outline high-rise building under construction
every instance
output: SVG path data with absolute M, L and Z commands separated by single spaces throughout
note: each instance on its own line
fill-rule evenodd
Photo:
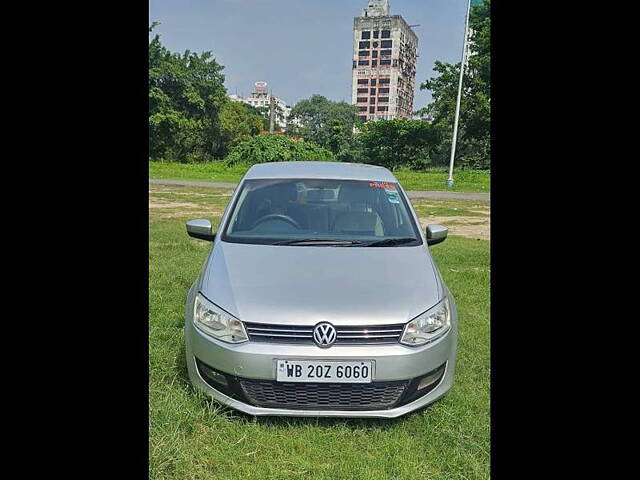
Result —
M 413 113 L 418 37 L 401 15 L 390 15 L 389 0 L 369 0 L 362 16 L 354 18 L 354 36 L 352 82 L 352 103 L 356 105 L 360 119 L 365 121 L 382 119 L 411 118 Z

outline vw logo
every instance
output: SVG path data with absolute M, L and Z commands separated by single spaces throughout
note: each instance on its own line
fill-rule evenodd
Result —
M 334 343 L 336 339 L 337 334 L 335 328 L 330 323 L 324 322 L 316 325 L 313 331 L 313 337 L 315 342 L 319 347 L 324 348 L 330 347 Z

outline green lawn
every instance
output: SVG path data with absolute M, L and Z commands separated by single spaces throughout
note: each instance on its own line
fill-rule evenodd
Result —
M 150 394 L 149 468 L 151 479 L 394 479 L 444 479 L 489 479 L 490 438 L 489 419 L 489 242 L 454 236 L 431 250 L 444 278 L 457 300 L 459 312 L 459 341 L 456 379 L 451 393 L 429 407 L 396 420 L 252 418 L 221 407 L 196 393 L 189 384 L 185 363 L 183 338 L 184 304 L 189 287 L 197 276 L 210 249 L 210 243 L 189 238 L 185 233 L 184 220 L 203 216 L 217 223 L 229 197 L 229 191 L 209 188 L 168 188 L 154 185 L 150 194 L 150 293 L 149 330 Z M 446 208 L 439 201 L 438 212 L 444 216 Z M 422 201 L 420 206 L 430 210 Z
M 394 173 L 405 189 L 410 190 L 441 191 L 449 190 L 463 192 L 490 192 L 490 176 L 489 172 L 466 170 L 454 171 L 454 186 L 450 189 L 445 185 L 448 177 L 448 170 L 440 168 L 427 171 L 419 171 L 399 170 Z M 195 180 L 217 182 L 238 182 L 250 166 L 244 165 L 239 165 L 232 167 L 227 167 L 221 162 L 212 162 L 193 164 L 188 164 L 157 162 L 149 162 L 149 178 L 156 179 Z

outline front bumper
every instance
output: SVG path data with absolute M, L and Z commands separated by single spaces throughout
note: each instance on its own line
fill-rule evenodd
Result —
M 430 404 L 447 393 L 452 386 L 455 368 L 457 338 L 456 321 L 448 333 L 436 341 L 423 347 L 410 347 L 399 344 L 385 345 L 369 345 L 337 346 L 327 349 L 320 349 L 314 345 L 280 345 L 248 342 L 243 344 L 233 345 L 215 340 L 196 329 L 188 318 L 185 330 L 187 364 L 190 379 L 194 386 L 223 404 L 251 415 L 334 417 L 368 417 L 395 418 Z M 434 387 L 427 393 L 412 401 L 392 408 L 364 410 L 269 408 L 254 405 L 243 399 L 233 398 L 209 384 L 200 373 L 195 359 L 232 378 L 261 381 L 276 381 L 276 359 L 317 360 L 372 360 L 375 365 L 373 382 L 414 381 L 444 366 L 444 373 Z

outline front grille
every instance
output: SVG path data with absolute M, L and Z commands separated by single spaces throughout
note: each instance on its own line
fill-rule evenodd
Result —
M 299 344 L 314 344 L 313 335 L 313 326 L 300 326 L 250 323 L 244 322 L 250 341 L 257 342 Z M 365 344 L 398 343 L 405 324 L 391 324 L 389 325 L 359 326 L 335 326 L 337 334 L 335 344 Z
M 392 408 L 399 400 L 407 387 L 409 381 L 385 382 L 375 382 L 367 384 L 324 384 L 282 383 L 242 379 L 239 383 L 245 395 L 251 403 L 257 406 L 268 408 L 287 408 L 304 410 L 317 409 L 326 410 L 330 409 L 349 410 L 376 410 Z

